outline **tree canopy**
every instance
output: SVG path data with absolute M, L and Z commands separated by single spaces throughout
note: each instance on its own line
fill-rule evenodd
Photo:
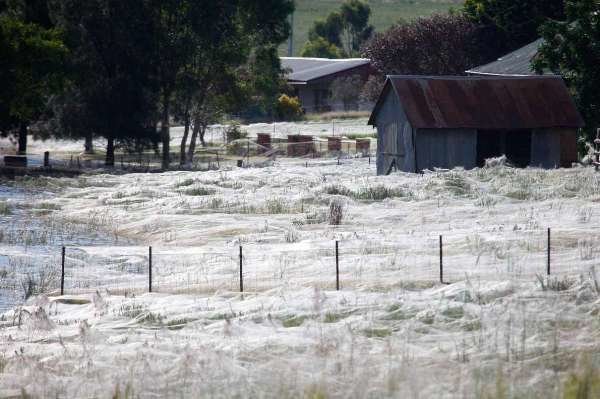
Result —
M 407 74 L 460 75 L 468 68 L 479 64 L 481 59 L 476 25 L 460 15 L 435 14 L 430 17 L 417 19 L 408 23 L 402 22 L 394 26 L 385 32 L 375 34 L 373 38 L 364 48 L 362 53 L 363 57 L 370 59 L 374 67 L 383 75 L 394 74 Z
M 571 88 L 577 105 L 586 123 L 586 129 L 589 140 L 594 136 L 594 128 L 600 127 L 600 64 L 600 4 L 595 0 L 578 0 L 576 1 L 568 1 L 566 5 L 566 21 L 559 21 L 549 20 L 541 27 L 541 34 L 544 39 L 534 63 L 535 69 L 539 72 L 548 69 L 561 74 Z
M 103 136 L 107 139 L 106 164 L 113 165 L 115 146 L 121 145 L 138 149 L 161 142 L 163 167 L 170 166 L 170 123 L 175 118 L 186 123 L 186 131 L 192 130 L 190 147 L 194 147 L 196 136 L 203 142 L 202 128 L 225 112 L 257 114 L 273 112 L 282 87 L 282 72 L 276 50 L 289 34 L 288 16 L 293 10 L 293 0 L 233 0 L 229 1 L 161 0 L 139 0 L 128 2 L 105 0 L 78 1 L 74 0 L 0 0 L 0 81 L 3 85 L 0 106 L 0 130 L 4 135 L 20 129 L 19 137 L 27 137 L 27 125 L 40 118 L 43 110 L 54 135 L 77 137 Z M 181 162 L 186 163 L 187 136 L 182 141 Z
M 483 56 L 488 60 L 492 60 L 536 40 L 539 36 L 539 27 L 549 19 L 560 20 L 564 19 L 564 0 L 465 0 L 463 11 L 468 19 L 478 25 L 478 34 L 482 42 L 486 43 L 486 47 L 481 49 Z
M 0 132 L 4 135 L 14 134 L 18 136 L 18 153 L 26 152 L 28 126 L 33 122 L 45 111 L 48 98 L 60 90 L 64 77 L 64 60 L 69 52 L 62 41 L 62 31 L 52 28 L 45 28 L 40 25 L 24 21 L 12 16 L 4 14 L 0 16 L 0 84 L 3 88 L 0 92 Z
M 309 41 L 306 42 L 301 52 L 302 56 L 313 57 L 340 58 L 350 56 L 354 56 L 358 54 L 362 45 L 372 36 L 373 30 L 373 26 L 369 24 L 369 20 L 371 12 L 370 6 L 365 2 L 358 0 L 346 0 L 341 6 L 339 10 L 331 12 L 325 19 L 317 20 L 309 31 Z

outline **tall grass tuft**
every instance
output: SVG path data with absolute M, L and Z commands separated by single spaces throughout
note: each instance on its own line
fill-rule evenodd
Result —
M 335 198 L 330 202 L 329 213 L 329 225 L 340 225 L 344 217 L 344 203 L 339 199 Z

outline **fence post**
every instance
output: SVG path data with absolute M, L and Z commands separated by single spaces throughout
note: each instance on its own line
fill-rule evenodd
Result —
M 239 278 L 240 288 L 240 292 L 243 292 L 243 250 L 241 244 L 239 247 Z
M 44 167 L 47 168 L 50 166 L 50 162 L 49 157 L 50 154 L 49 151 L 45 151 L 44 154 Z
M 148 292 L 152 292 L 152 248 L 150 245 L 148 248 L 149 271 Z
M 338 292 L 340 288 L 339 279 L 339 244 L 337 240 L 335 242 L 335 249 L 336 269 L 336 289 Z
M 65 258 L 66 250 L 65 246 L 62 246 L 62 253 L 61 272 L 61 285 L 60 292 L 61 296 L 64 295 L 64 287 L 65 267 Z
M 440 283 L 444 285 L 443 276 L 443 246 L 442 235 L 439 235 L 439 275 Z
M 547 230 L 547 273 L 548 277 L 551 273 L 551 269 L 550 267 L 551 261 L 551 230 L 549 227 Z

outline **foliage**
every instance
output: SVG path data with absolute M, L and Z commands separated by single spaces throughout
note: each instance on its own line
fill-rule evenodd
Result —
M 58 24 L 67 34 L 67 44 L 72 50 L 69 67 L 73 72 L 68 92 L 56 100 L 54 105 L 57 129 L 71 136 L 82 136 L 88 131 L 107 138 L 106 165 L 114 165 L 114 148 L 116 140 L 126 143 L 153 140 L 157 100 L 156 89 L 152 78 L 156 69 L 153 63 L 148 61 L 148 55 L 152 54 L 153 46 L 151 25 L 146 22 L 152 18 L 149 11 L 142 3 L 128 4 L 106 0 L 95 0 L 86 2 L 85 6 L 74 0 L 58 2 L 53 11 Z
M 199 25 L 199 30 L 192 36 L 193 50 L 183 69 L 189 71 L 190 78 L 186 92 L 190 93 L 191 104 L 190 111 L 194 126 L 187 158 L 187 162 L 191 162 L 197 135 L 204 146 L 203 136 L 208 124 L 216 122 L 226 112 L 243 110 L 246 116 L 251 115 L 271 113 L 283 81 L 281 67 L 275 49 L 289 35 L 289 25 L 286 18 L 293 9 L 293 2 L 289 0 L 275 0 L 256 2 L 245 0 L 238 0 L 231 2 L 213 2 L 210 7 L 198 2 L 193 5 L 199 8 L 201 20 L 195 20 Z M 184 134 L 181 145 L 183 155 L 187 138 Z
M 362 56 L 371 59 L 373 65 L 382 75 L 393 74 L 421 74 L 444 75 L 461 75 L 468 68 L 477 65 L 481 62 L 476 25 L 460 15 L 450 15 L 436 14 L 430 17 L 421 18 L 409 23 L 400 23 L 383 33 L 378 33 L 363 49 Z
M 375 31 L 384 31 L 401 20 L 409 21 L 421 16 L 428 16 L 434 13 L 446 13 L 450 8 L 463 3 L 461 0 L 368 0 L 371 10 L 370 22 L 374 27 Z M 299 56 L 304 43 L 310 40 L 309 33 L 316 21 L 327 17 L 330 12 L 339 11 L 341 0 L 295 0 L 293 46 L 295 56 Z M 287 54 L 288 45 L 280 47 L 280 54 Z
M 321 37 L 317 37 L 316 39 L 306 42 L 304 46 L 301 51 L 301 57 L 333 58 L 331 59 L 339 58 L 343 58 L 345 55 L 341 49 L 333 44 L 332 44 L 325 39 Z
M 341 6 L 339 10 L 331 12 L 326 18 L 315 21 L 312 27 L 309 31 L 309 41 L 306 42 L 302 50 L 302 56 L 309 56 L 318 57 L 318 54 L 326 54 L 330 56 L 323 58 L 341 58 L 347 56 L 353 56 L 357 54 L 362 44 L 371 37 L 373 30 L 373 26 L 369 24 L 369 18 L 371 14 L 370 6 L 366 3 L 359 0 L 346 0 Z
M 370 102 L 375 103 L 378 99 L 383 88 L 385 81 L 385 77 L 380 74 L 375 74 L 370 76 L 365 83 L 360 93 L 360 99 L 365 102 Z
M 302 107 L 300 101 L 297 97 L 291 97 L 283 93 L 278 99 L 276 109 L 276 113 L 277 117 L 281 120 L 297 120 L 301 118 L 302 114 Z
M 343 29 L 344 23 L 342 16 L 339 12 L 331 12 L 326 18 L 315 21 L 308 33 L 309 41 L 314 41 L 320 38 L 341 49 L 342 45 L 340 34 Z
M 481 49 L 485 52 L 484 57 L 486 61 L 495 59 L 507 53 L 538 39 L 538 28 L 549 19 L 559 20 L 564 18 L 564 0 L 466 0 L 463 9 L 464 15 L 471 21 L 479 25 L 478 34 L 487 47 Z
M 541 33 L 545 41 L 541 46 L 537 57 L 533 63 L 535 69 L 540 72 L 547 68 L 556 72 L 560 72 L 573 92 L 576 103 L 585 121 L 587 137 L 591 140 L 594 136 L 594 127 L 600 126 L 600 93 L 598 89 L 600 85 L 600 77 L 598 73 L 600 54 L 600 5 L 596 0 L 581 0 L 566 2 L 566 22 L 549 21 L 542 26 Z
M 240 125 L 236 123 L 229 126 L 225 129 L 226 142 L 230 142 L 241 139 L 247 137 L 247 133 L 241 129 Z
M 340 12 L 344 23 L 344 27 L 342 34 L 344 37 L 343 44 L 347 54 L 352 56 L 358 54 L 362 44 L 368 40 L 372 36 L 374 28 L 369 24 L 369 20 L 371 13 L 370 7 L 367 3 L 360 0 L 348 0 L 342 4 Z
M 62 32 L 58 29 L 51 28 L 47 29 L 34 23 L 30 23 L 7 15 L 0 15 L 0 84 L 3 88 L 0 92 L 0 133 L 4 135 L 15 133 L 15 129 L 19 129 L 19 152 L 25 152 L 27 130 L 27 126 L 36 121 L 45 110 L 48 98 L 61 90 L 65 78 L 64 63 L 68 51 L 62 40 Z
M 332 83 L 330 88 L 331 90 L 331 97 L 334 101 L 343 103 L 344 109 L 346 111 L 358 108 L 360 89 L 363 85 L 363 81 L 359 75 L 353 75 L 349 76 L 343 76 L 335 79 Z

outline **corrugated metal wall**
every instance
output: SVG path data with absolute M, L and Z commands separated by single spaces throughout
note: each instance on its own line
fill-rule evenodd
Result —
M 393 90 L 389 90 L 387 95 L 378 113 L 376 123 L 378 135 L 377 158 L 377 174 L 381 175 L 387 173 L 394 161 L 397 170 L 408 172 L 415 172 L 415 166 L 413 136 L 413 129 L 408 121 L 396 95 Z
M 531 146 L 531 161 L 530 165 L 535 167 L 550 168 L 556 168 L 560 166 L 561 151 L 560 146 L 560 132 L 555 130 L 545 129 L 536 129 L 532 131 Z
M 450 169 L 456 167 L 463 167 L 467 169 L 476 167 L 476 155 L 477 133 L 476 129 L 418 129 L 416 135 L 417 147 L 417 163 L 419 171 L 426 169 L 441 168 Z

